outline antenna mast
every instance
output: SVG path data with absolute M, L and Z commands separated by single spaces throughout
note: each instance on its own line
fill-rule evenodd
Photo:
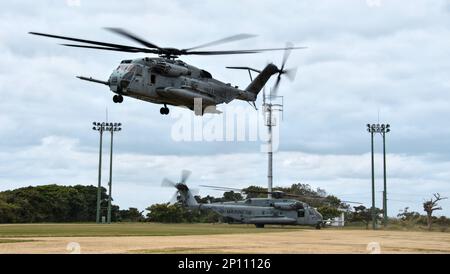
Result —
M 265 124 L 268 128 L 268 176 L 267 174 L 268 180 L 268 193 L 269 191 L 268 198 L 270 199 L 272 198 L 273 184 L 273 151 L 272 136 L 273 138 L 272 130 L 273 126 L 276 126 L 277 122 L 273 114 L 274 111 L 279 111 L 283 113 L 283 96 L 273 96 L 270 94 L 266 99 L 265 88 L 263 91 L 263 104 L 264 118 L 266 119 Z M 274 101 L 279 101 L 279 103 L 274 103 Z

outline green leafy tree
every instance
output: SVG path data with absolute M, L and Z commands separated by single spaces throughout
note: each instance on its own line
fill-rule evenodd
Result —
M 95 220 L 96 212 L 97 188 L 93 186 L 84 186 L 80 185 L 74 186 L 63 186 L 54 184 L 31 187 L 33 186 L 0 192 L 0 222 L 7 223 L 59 222 L 83 222 Z M 106 193 L 106 188 L 101 188 L 102 198 L 102 208 L 105 216 L 108 197 Z M 113 205 L 112 208 L 113 212 L 113 216 L 118 207 Z
M 118 221 L 135 222 L 139 222 L 144 220 L 143 211 L 140 211 L 136 208 L 131 207 L 127 210 L 118 210 L 117 215 L 117 217 L 116 217 Z
M 320 214 L 322 214 L 324 220 L 331 219 L 337 217 L 341 215 L 341 210 L 340 212 L 337 208 L 328 206 L 322 206 L 317 209 Z
M 365 206 L 361 205 L 359 206 L 354 207 L 354 212 L 350 216 L 349 221 L 352 222 L 362 222 L 366 225 L 366 229 L 368 229 L 370 221 L 371 223 L 372 221 L 372 212 L 371 208 L 366 208 Z M 381 219 L 381 214 L 384 212 L 380 209 L 375 207 L 375 220 L 377 221 Z

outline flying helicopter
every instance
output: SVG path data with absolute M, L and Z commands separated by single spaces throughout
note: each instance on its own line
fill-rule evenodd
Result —
M 221 215 L 226 222 L 233 224 L 253 224 L 258 228 L 264 228 L 265 224 L 286 225 L 302 225 L 313 226 L 319 229 L 325 224 L 322 216 L 316 209 L 301 201 L 292 198 L 304 198 L 304 196 L 290 194 L 279 191 L 268 192 L 266 191 L 251 192 L 256 193 L 272 194 L 272 198 L 248 198 L 242 201 L 211 203 L 206 204 L 197 202 L 192 192 L 186 184 L 191 172 L 183 169 L 180 181 L 176 183 L 166 178 L 162 182 L 162 186 L 167 187 L 173 187 L 177 190 L 173 199 L 179 202 L 190 209 L 211 210 Z M 222 187 L 208 186 L 204 186 L 215 189 L 228 191 L 236 189 Z M 245 193 L 244 189 L 239 191 Z
M 283 74 L 291 80 L 294 80 L 296 69 L 285 69 L 285 65 L 291 50 L 302 49 L 306 47 L 295 47 L 291 44 L 287 44 L 285 48 L 276 48 L 240 50 L 200 51 L 198 49 L 250 38 L 256 36 L 249 34 L 238 34 L 193 47 L 181 49 L 166 47 L 161 47 L 120 28 L 105 28 L 108 30 L 140 44 L 140 47 L 82 39 L 43 33 L 33 32 L 28 33 L 35 35 L 77 42 L 77 44 L 61 44 L 71 47 L 123 52 L 155 54 L 159 57 L 145 57 L 136 59 L 122 60 L 106 81 L 83 76 L 77 76 L 79 79 L 109 86 L 110 90 L 114 93 L 113 103 L 122 103 L 125 97 L 130 97 L 140 100 L 163 105 L 159 112 L 163 115 L 169 115 L 168 105 L 186 107 L 194 111 L 197 116 L 206 113 L 221 113 L 215 107 L 223 102 L 227 104 L 234 100 L 246 101 L 256 108 L 255 102 L 259 93 L 272 75 L 278 75 L 273 91 L 275 94 Z M 244 89 L 220 81 L 213 78 L 212 74 L 207 71 L 188 64 L 176 58 L 185 55 L 200 55 L 204 56 L 221 55 L 251 54 L 279 50 L 285 50 L 281 69 L 270 62 L 262 71 L 248 67 L 226 67 L 230 69 L 239 69 L 248 70 L 251 77 L 251 71 L 258 73 L 257 77 Z

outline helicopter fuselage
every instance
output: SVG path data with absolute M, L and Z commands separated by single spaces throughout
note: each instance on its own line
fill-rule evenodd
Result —
M 187 64 L 180 60 L 173 60 L 162 58 L 142 58 L 131 60 L 123 60 L 117 68 L 112 73 L 107 83 L 111 91 L 122 96 L 127 96 L 152 103 L 187 107 L 192 110 L 196 109 L 198 103 L 202 112 L 209 107 L 224 103 L 228 103 L 235 99 L 250 101 L 256 100 L 256 94 L 251 92 L 246 91 L 214 79 L 210 73 L 206 71 Z
M 269 224 L 286 225 L 303 225 L 320 226 L 323 221 L 322 215 L 314 208 L 305 203 L 296 200 L 284 199 L 254 198 L 250 198 L 242 201 L 205 204 L 200 204 L 197 206 L 201 209 L 207 209 L 215 211 L 224 218 L 224 220 L 230 223 L 237 223 L 261 225 Z

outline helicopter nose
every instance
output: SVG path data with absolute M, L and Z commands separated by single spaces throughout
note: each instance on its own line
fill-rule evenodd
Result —
M 118 84 L 120 80 L 119 74 L 118 76 L 116 72 L 114 72 L 110 75 L 109 80 L 109 84 L 111 91 L 116 92 L 118 87 Z

